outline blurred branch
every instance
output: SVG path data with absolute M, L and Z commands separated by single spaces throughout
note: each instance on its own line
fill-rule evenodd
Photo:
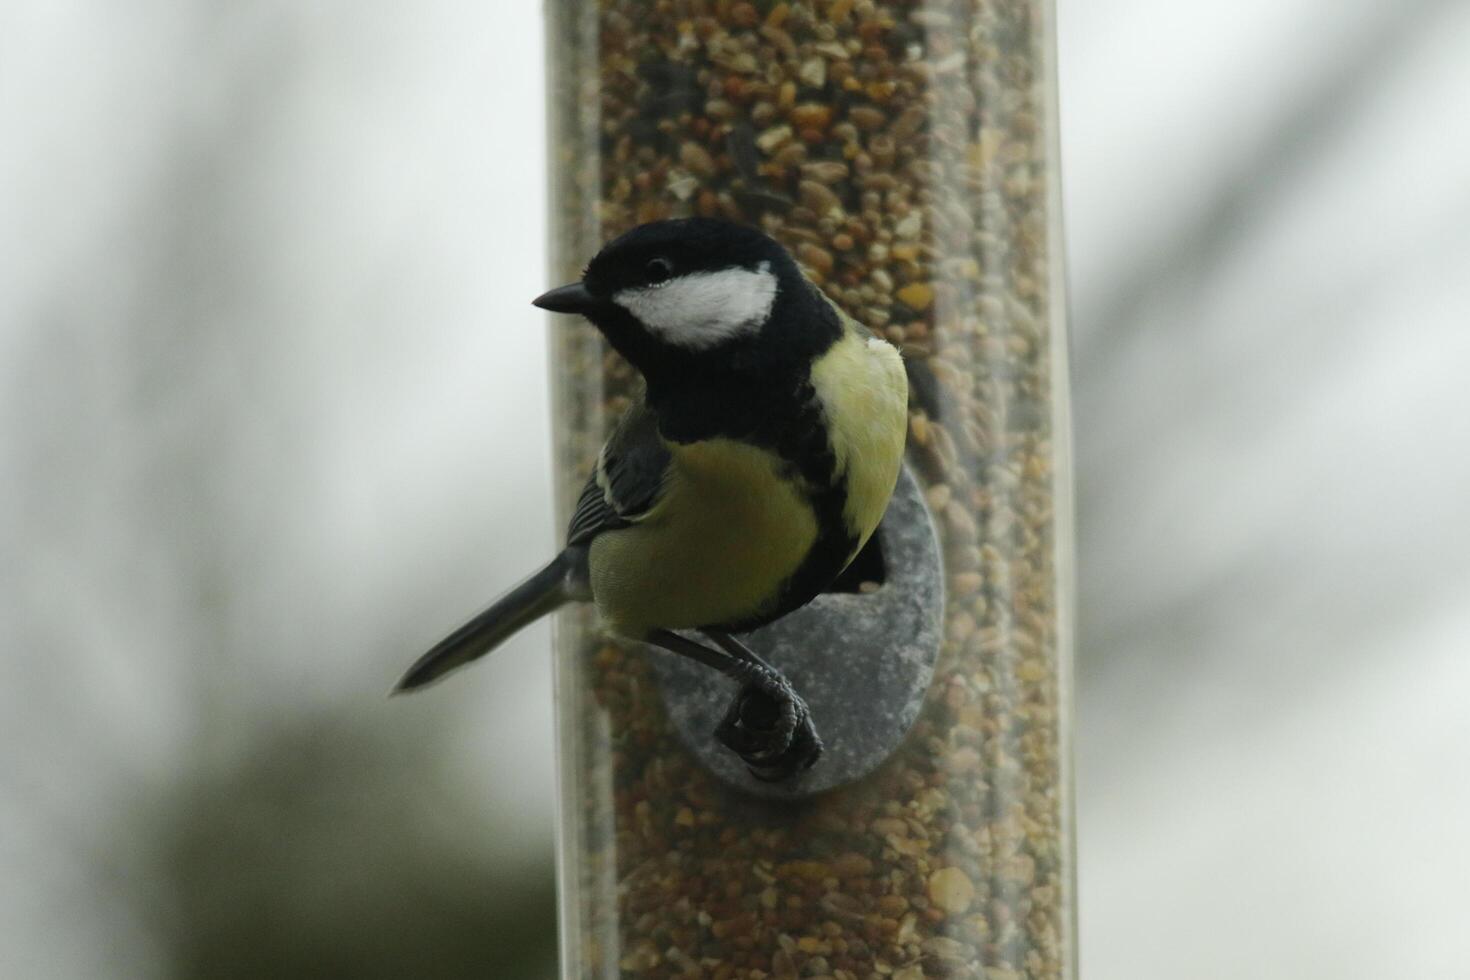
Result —
M 1114 284 L 1091 315 L 1089 328 L 1076 334 L 1074 377 L 1084 389 L 1090 382 L 1109 385 L 1117 381 L 1113 364 L 1127 346 L 1145 343 L 1150 321 L 1144 314 L 1152 298 L 1171 285 L 1198 282 L 1246 237 L 1249 229 L 1259 221 L 1265 204 L 1309 169 L 1311 158 L 1399 60 L 1429 20 L 1456 6 L 1458 0 L 1407 0 L 1384 6 L 1385 14 L 1376 28 L 1365 31 L 1356 46 L 1341 48 L 1330 70 L 1323 72 L 1312 87 L 1281 93 L 1285 107 L 1259 142 L 1260 150 L 1246 165 L 1211 188 L 1201 188 L 1209 197 L 1197 220 L 1182 228 L 1174 238 L 1157 249 L 1136 256 L 1112 278 Z M 1169 330 L 1190 329 L 1192 322 L 1169 322 Z

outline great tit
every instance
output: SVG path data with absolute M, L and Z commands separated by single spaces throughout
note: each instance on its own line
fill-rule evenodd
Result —
M 570 521 L 566 546 L 557 557 L 433 648 L 409 669 L 395 690 L 413 690 L 488 652 L 521 628 L 571 601 L 591 601 L 607 629 L 630 640 L 644 641 L 722 671 L 743 685 L 715 734 L 761 779 L 784 779 L 813 764 L 823 748 L 806 705 L 783 676 L 733 635 L 762 626 L 810 601 L 832 584 L 876 529 L 899 475 L 906 434 L 907 380 L 898 351 L 839 310 L 804 274 L 783 246 L 755 229 L 720 220 L 693 218 L 643 224 L 610 242 L 592 259 L 580 281 L 549 291 L 532 302 L 545 310 L 585 316 L 642 376 L 644 387 L 603 447 Z M 697 630 L 708 644 L 674 631 Z

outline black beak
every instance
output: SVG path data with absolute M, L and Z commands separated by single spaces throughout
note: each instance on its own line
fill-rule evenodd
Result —
M 596 300 L 581 282 L 577 282 L 550 290 L 532 301 L 534 306 L 553 312 L 573 314 L 585 312 L 596 305 Z

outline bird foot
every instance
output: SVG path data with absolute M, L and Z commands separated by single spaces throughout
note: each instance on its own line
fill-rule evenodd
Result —
M 757 779 L 768 782 L 784 781 L 810 768 L 822 754 L 823 745 L 813 723 L 806 703 L 783 677 L 773 671 L 759 673 L 745 684 L 732 701 L 714 736 L 742 758 L 751 774 Z

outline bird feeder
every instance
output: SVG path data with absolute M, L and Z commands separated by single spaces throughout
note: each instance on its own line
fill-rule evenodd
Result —
M 805 696 L 828 751 L 808 773 L 782 785 L 757 782 L 710 735 L 735 689 L 728 680 L 662 652 L 605 637 L 586 607 L 563 612 L 556 628 L 562 975 L 569 978 L 895 977 L 1060 978 L 1076 976 L 1070 770 L 1071 498 L 1050 4 L 1039 0 L 780 0 L 549 0 L 553 281 L 571 281 L 605 241 L 642 222 L 697 213 L 750 223 L 783 242 L 835 303 L 901 349 L 910 377 L 910 426 L 905 473 L 875 540 L 827 596 L 746 638 Z M 608 432 L 634 392 L 635 376 L 588 324 L 553 325 L 557 493 L 566 516 Z

